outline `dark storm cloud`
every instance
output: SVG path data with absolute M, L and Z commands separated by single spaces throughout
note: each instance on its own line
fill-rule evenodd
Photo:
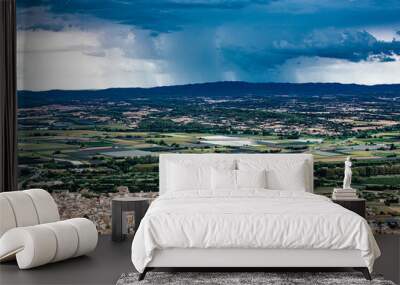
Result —
M 366 31 L 345 31 L 330 29 L 311 33 L 301 38 L 297 41 L 283 39 L 273 41 L 271 45 L 266 48 L 261 48 L 257 50 L 247 49 L 233 46 L 224 48 L 223 53 L 228 60 L 242 66 L 242 68 L 248 67 L 256 68 L 255 64 L 261 67 L 282 64 L 286 59 L 304 56 L 342 59 L 354 62 L 365 60 L 370 58 L 379 61 L 393 61 L 393 55 L 400 55 L 400 41 L 394 41 L 389 42 L 379 41 Z
M 84 30 L 89 28 L 104 27 L 104 23 L 111 23 L 128 27 L 135 31 L 135 43 L 125 41 L 124 34 L 126 30 L 120 35 L 104 33 L 102 41 L 103 47 L 110 48 L 114 46 L 122 49 L 126 57 L 159 60 L 166 62 L 172 74 L 179 73 L 179 78 L 184 82 L 223 80 L 227 72 L 232 72 L 237 80 L 261 81 L 269 79 L 276 68 L 288 61 L 300 57 L 315 57 L 359 62 L 363 61 L 386 62 L 395 61 L 400 53 L 400 40 L 384 41 L 368 30 L 372 27 L 391 28 L 394 35 L 400 35 L 400 1 L 381 1 L 375 0 L 355 1 L 305 0 L 301 1 L 287 0 L 248 1 L 244 0 L 139 0 L 135 1 L 123 0 L 18 0 L 18 26 L 20 30 L 40 30 L 61 31 L 72 27 Z M 89 55 L 98 56 L 105 54 L 101 49 L 85 53 Z
M 256 1 L 242 0 L 134 0 L 17 0 L 18 8 L 45 6 L 52 12 L 56 14 L 76 14 L 89 15 L 100 18 L 162 32 L 183 28 L 187 25 L 199 24 L 217 25 L 229 20 L 234 20 L 245 23 L 261 21 L 265 24 L 287 26 L 298 26 L 299 30 L 303 27 L 311 26 L 318 27 L 333 25 L 334 27 L 378 24 L 389 23 L 393 21 L 399 21 L 400 1 L 332 1 L 322 0 L 316 1 L 260 0 Z
M 17 4 L 19 8 L 28 7 L 36 7 L 41 6 L 48 7 L 50 12 L 57 14 L 75 14 L 88 15 L 117 22 L 117 23 L 137 26 L 145 29 L 149 29 L 158 32 L 165 32 L 177 30 L 195 21 L 197 17 L 206 17 L 213 14 L 217 11 L 240 9 L 249 5 L 253 5 L 259 3 L 266 3 L 270 1 L 197 1 L 152 0 L 154 1 L 138 0 L 132 1 L 114 0 L 32 0 L 19 0 Z

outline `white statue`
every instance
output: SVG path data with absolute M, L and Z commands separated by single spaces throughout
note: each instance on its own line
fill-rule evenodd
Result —
M 351 156 L 348 156 L 345 162 L 344 180 L 343 181 L 343 189 L 351 189 L 352 172 L 351 168 L 352 164 L 350 157 Z

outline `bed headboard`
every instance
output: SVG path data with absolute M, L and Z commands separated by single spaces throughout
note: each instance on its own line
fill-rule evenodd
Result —
M 305 162 L 305 169 L 306 173 L 304 174 L 307 179 L 306 184 L 307 184 L 306 191 L 313 193 L 313 156 L 310 154 L 218 154 L 212 153 L 214 154 L 160 154 L 159 159 L 159 186 L 160 196 L 167 191 L 167 165 L 171 162 L 187 162 L 193 165 L 212 165 L 213 163 L 231 161 L 232 163 L 240 159 L 247 159 L 268 160 L 268 163 L 275 161 L 283 160 L 297 162 Z

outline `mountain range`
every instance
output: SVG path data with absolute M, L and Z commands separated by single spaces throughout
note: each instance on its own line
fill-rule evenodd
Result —
M 283 95 L 312 96 L 318 95 L 357 96 L 379 96 L 400 97 L 400 84 L 367 85 L 329 83 L 253 83 L 237 81 L 224 81 L 222 82 L 215 82 L 145 88 L 134 87 L 132 88 L 113 88 L 97 90 L 65 90 L 31 91 L 23 90 L 18 92 L 18 102 L 20 107 L 27 107 L 51 104 L 61 104 L 65 102 L 99 99 L 115 101 L 151 96 L 152 99 L 170 97 L 225 97 L 258 96 Z

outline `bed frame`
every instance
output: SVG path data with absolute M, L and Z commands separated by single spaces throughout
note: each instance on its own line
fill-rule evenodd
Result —
M 256 268 L 261 269 L 284 268 L 290 271 L 290 268 L 328 268 L 352 268 L 363 273 L 364 277 L 368 280 L 372 279 L 359 250 L 337 250 L 303 249 L 239 249 L 235 248 L 219 249 L 214 249 L 170 248 L 172 249 L 156 250 L 152 260 L 145 269 L 139 276 L 139 280 L 143 280 L 147 272 L 156 268 L 221 268 L 230 268 L 239 271 L 244 271 Z
M 147 272 L 156 268 L 183 268 L 187 269 L 196 268 L 208 268 L 228 268 L 240 271 L 244 271 L 255 268 L 259 269 L 272 268 L 313 268 L 352 268 L 363 273 L 364 277 L 368 280 L 372 279 L 359 250 L 340 250 L 318 249 L 255 249 L 221 248 L 217 249 L 213 248 L 206 249 L 184 248 L 171 248 L 169 249 L 156 250 L 152 260 L 145 269 L 139 276 L 139 280 L 143 280 Z M 167 165 L 168 161 L 189 160 L 192 162 L 205 163 L 212 163 L 213 160 L 221 160 L 238 159 L 251 156 L 257 158 L 261 157 L 267 159 L 287 159 L 302 160 L 306 162 L 306 174 L 308 178 L 308 183 L 307 192 L 313 192 L 313 159 L 312 155 L 306 154 L 200 154 L 161 154 L 159 163 L 160 173 L 160 195 L 166 192 L 167 170 Z

